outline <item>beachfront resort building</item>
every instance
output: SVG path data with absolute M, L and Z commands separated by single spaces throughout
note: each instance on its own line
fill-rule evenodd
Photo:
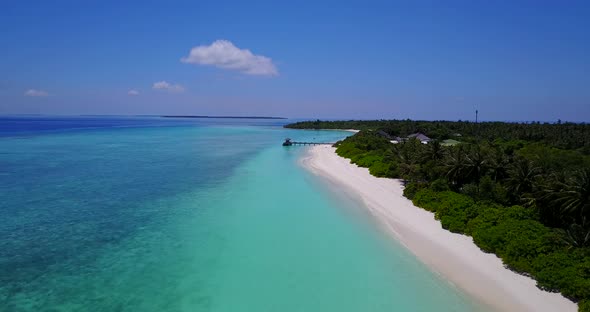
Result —
M 425 135 L 421 133 L 416 133 L 408 136 L 407 139 L 409 139 L 414 138 L 418 140 L 423 144 L 428 144 L 431 140 L 430 138 Z
M 447 140 L 443 140 L 441 143 L 442 146 L 454 146 L 461 143 L 462 142 L 452 139 L 445 139 Z
M 392 143 L 395 144 L 406 141 L 410 139 L 414 138 L 418 140 L 423 144 L 428 144 L 432 139 L 421 133 L 420 132 L 409 135 L 405 138 L 403 138 L 396 136 L 391 136 L 382 130 L 378 132 Z

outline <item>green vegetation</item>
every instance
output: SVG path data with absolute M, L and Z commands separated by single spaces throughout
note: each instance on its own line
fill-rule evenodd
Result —
M 336 144 L 339 155 L 360 166 L 369 168 L 371 174 L 381 177 L 402 178 L 406 184 L 404 194 L 418 206 L 433 212 L 444 228 L 450 231 L 470 235 L 482 250 L 498 255 L 510 269 L 536 278 L 539 288 L 550 291 L 559 291 L 565 296 L 579 302 L 579 311 L 590 311 L 590 124 L 541 124 L 446 122 L 406 121 L 374 121 L 302 122 L 286 126 L 290 128 L 354 128 L 364 130 Z M 390 143 L 390 137 L 397 136 L 404 137 L 413 132 L 423 132 L 434 140 L 425 145 L 413 139 L 397 144 Z M 458 141 L 451 144 L 442 144 L 447 139 Z
M 403 120 L 383 120 L 361 121 L 357 120 L 341 121 L 323 121 L 318 120 L 293 123 L 285 126 L 286 128 L 301 129 L 336 129 L 383 130 L 392 135 L 403 137 L 413 133 L 420 132 L 425 134 L 434 139 L 441 141 L 447 139 L 453 139 L 465 142 L 475 143 L 485 141 L 511 142 L 519 145 L 519 141 L 543 143 L 557 148 L 570 150 L 578 149 L 586 155 L 590 155 L 590 126 L 586 124 L 566 123 L 559 121 L 555 123 L 542 123 L 538 122 L 526 123 L 484 122 L 477 123 L 466 121 L 453 122 L 449 121 L 425 121 Z

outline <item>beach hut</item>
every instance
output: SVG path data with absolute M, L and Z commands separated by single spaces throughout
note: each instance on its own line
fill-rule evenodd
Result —
M 394 137 L 390 135 L 386 132 L 384 130 L 380 130 L 379 129 L 378 134 L 387 139 L 390 140 L 390 141 L 395 139 Z
M 431 140 L 430 138 L 423 134 L 419 132 L 417 133 L 415 133 L 408 136 L 408 139 L 414 138 L 418 140 L 423 144 L 428 144 Z
M 397 144 L 404 141 L 405 140 L 400 137 L 397 136 L 395 137 L 391 140 L 389 141 L 393 144 Z

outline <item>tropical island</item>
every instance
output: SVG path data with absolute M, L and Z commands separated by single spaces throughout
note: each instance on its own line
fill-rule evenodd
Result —
M 475 244 L 485 253 L 494 254 L 512 271 L 534 279 L 538 288 L 553 293 L 557 292 L 577 303 L 579 311 L 590 311 L 590 125 L 573 123 L 546 123 L 536 122 L 526 123 L 450 121 L 376 120 L 372 121 L 316 121 L 292 123 L 284 127 L 296 129 L 357 129 L 361 131 L 335 144 L 335 153 L 360 167 L 368 168 L 370 175 L 382 178 L 400 179 L 399 191 L 416 206 L 432 212 L 444 230 L 472 237 Z M 404 215 L 395 215 L 397 207 L 374 204 L 373 214 L 391 217 L 388 224 L 398 236 L 408 238 L 407 232 L 420 232 L 407 223 L 413 220 Z M 387 184 L 386 179 L 374 180 L 391 193 L 396 192 L 396 184 Z M 362 180 L 351 171 L 349 177 L 351 187 L 369 180 Z M 333 149 L 314 148 L 316 153 L 323 153 L 324 160 L 332 156 Z M 419 243 L 401 240 L 408 245 L 420 257 Z M 365 202 L 371 202 L 377 191 L 365 190 Z M 311 166 L 318 170 L 328 171 L 317 158 Z M 465 287 L 477 287 L 476 282 L 464 283 Z M 429 262 L 428 255 L 423 253 L 422 261 Z M 341 165 L 340 171 L 354 170 Z M 534 311 L 534 303 L 526 307 Z M 440 262 L 432 261 L 435 269 Z M 441 271 L 447 269 L 439 264 Z M 470 273 L 466 267 L 465 276 Z

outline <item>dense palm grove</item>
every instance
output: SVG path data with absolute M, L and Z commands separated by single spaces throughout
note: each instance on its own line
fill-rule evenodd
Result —
M 454 138 L 458 134 L 463 136 L 462 141 L 475 143 L 482 140 L 491 141 L 502 140 L 506 141 L 519 140 L 543 143 L 553 147 L 570 150 L 575 149 L 579 150 L 586 155 L 590 155 L 590 124 L 564 123 L 560 121 L 556 123 L 542 123 L 538 122 L 524 123 L 489 122 L 477 123 L 466 121 L 453 122 L 449 121 L 424 121 L 402 120 L 384 120 L 362 121 L 355 120 L 345 121 L 316 121 L 299 122 L 287 125 L 286 128 L 301 129 L 356 129 L 361 130 L 382 129 L 393 135 L 404 136 L 417 132 L 422 132 L 432 138 L 439 140 Z
M 369 168 L 371 174 L 381 177 L 400 178 L 407 184 L 403 193 L 417 205 L 433 212 L 445 229 L 472 236 L 476 244 L 485 251 L 496 253 L 510 269 L 535 277 L 540 288 L 551 291 L 559 291 L 567 297 L 580 302 L 580 311 L 590 311 L 590 125 L 566 123 L 485 123 L 394 120 L 390 121 L 370 121 L 304 122 L 287 125 L 291 128 L 312 129 L 360 129 L 364 131 L 337 143 L 337 153 L 358 165 Z M 415 138 L 393 145 L 387 135 L 403 137 L 415 132 L 425 133 L 434 140 L 425 145 Z M 462 142 L 453 146 L 443 146 L 440 141 L 451 138 Z

